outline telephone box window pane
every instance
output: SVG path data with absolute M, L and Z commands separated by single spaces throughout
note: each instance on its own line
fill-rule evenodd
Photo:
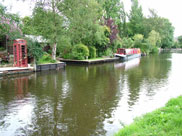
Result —
M 21 46 L 22 50 L 22 58 L 25 58 L 25 45 L 23 45 Z

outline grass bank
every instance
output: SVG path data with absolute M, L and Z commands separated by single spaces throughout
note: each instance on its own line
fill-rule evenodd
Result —
M 127 126 L 126 126 L 118 132 L 115 136 L 182 136 L 182 96 L 179 96 L 181 97 L 171 99 L 165 106 L 165 107 L 158 109 L 141 117 L 135 119 L 133 123 L 131 125 Z

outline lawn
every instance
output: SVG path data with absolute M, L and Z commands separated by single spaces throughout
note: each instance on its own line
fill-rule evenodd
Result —
M 165 106 L 150 113 L 148 113 L 142 117 L 136 118 L 132 124 L 128 126 L 126 126 L 118 132 L 115 136 L 182 136 L 182 96 L 177 97 L 179 98 L 174 98 L 169 101 Z

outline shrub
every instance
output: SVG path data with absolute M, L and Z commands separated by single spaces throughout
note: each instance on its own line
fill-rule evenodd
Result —
M 125 48 L 132 48 L 134 45 L 134 41 L 130 38 L 124 37 L 122 40 L 122 47 Z
M 53 60 L 50 54 L 45 53 L 39 60 L 38 63 L 39 64 L 54 63 L 57 61 L 55 60 Z
M 88 47 L 83 44 L 78 44 L 74 46 L 73 49 L 73 53 L 72 51 L 73 55 L 74 60 L 75 59 L 82 60 L 89 56 L 89 51 Z
M 71 59 L 72 49 L 71 41 L 69 37 L 64 36 L 60 37 L 60 38 L 58 42 L 57 49 L 57 55 L 66 59 Z
M 140 48 L 142 53 L 149 54 L 150 52 L 150 44 L 146 43 L 141 43 L 141 47 Z
M 89 46 L 89 58 L 96 58 L 96 48 L 93 46 Z
M 0 47 L 0 51 L 4 51 L 6 49 L 4 47 Z
M 36 62 L 37 61 L 42 57 L 43 53 L 43 49 L 39 43 L 37 42 L 39 41 L 35 41 L 31 39 L 27 38 L 25 38 L 27 42 L 28 52 L 28 56 L 31 58 L 35 58 Z
M 113 43 L 111 47 L 112 47 L 113 52 L 116 52 L 118 48 L 122 48 L 122 41 L 119 36 Z
M 151 53 L 156 54 L 160 51 L 159 50 L 157 47 L 156 47 L 152 48 L 152 49 Z
M 108 48 L 105 52 L 105 56 L 113 57 L 113 53 L 112 49 Z

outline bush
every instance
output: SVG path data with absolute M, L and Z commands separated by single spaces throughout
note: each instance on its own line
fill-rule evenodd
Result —
M 125 48 L 132 48 L 134 45 L 134 41 L 130 38 L 124 37 L 122 40 L 122 47 Z
M 142 53 L 149 54 L 150 52 L 150 44 L 146 43 L 141 43 L 141 47 L 140 48 Z
M 159 53 L 159 49 L 156 47 L 154 47 L 151 52 L 151 53 L 155 54 Z
M 0 47 L 0 51 L 4 51 L 6 49 L 4 47 Z
M 116 52 L 118 48 L 122 48 L 122 39 L 121 41 L 120 37 L 119 37 L 113 42 L 112 47 L 113 52 Z
M 50 54 L 45 53 L 39 60 L 38 63 L 39 64 L 54 63 L 57 61 L 55 60 L 53 60 Z
M 71 59 L 72 49 L 71 41 L 69 37 L 64 36 L 60 37 L 60 38 L 58 42 L 57 49 L 57 55 L 66 59 Z
M 113 57 L 113 53 L 112 49 L 108 48 L 105 52 L 105 56 Z
M 89 46 L 89 58 L 96 58 L 96 48 L 93 46 Z
M 89 51 L 88 47 L 83 44 L 78 44 L 74 46 L 73 49 L 73 53 L 72 51 L 73 55 L 73 58 L 76 59 L 80 60 L 87 59 L 85 58 L 89 56 Z
M 39 41 L 34 41 L 28 38 L 25 38 L 27 42 L 28 52 L 28 56 L 31 58 L 35 58 L 36 62 L 37 61 L 42 57 L 43 53 L 43 49 L 39 43 L 37 42 Z

